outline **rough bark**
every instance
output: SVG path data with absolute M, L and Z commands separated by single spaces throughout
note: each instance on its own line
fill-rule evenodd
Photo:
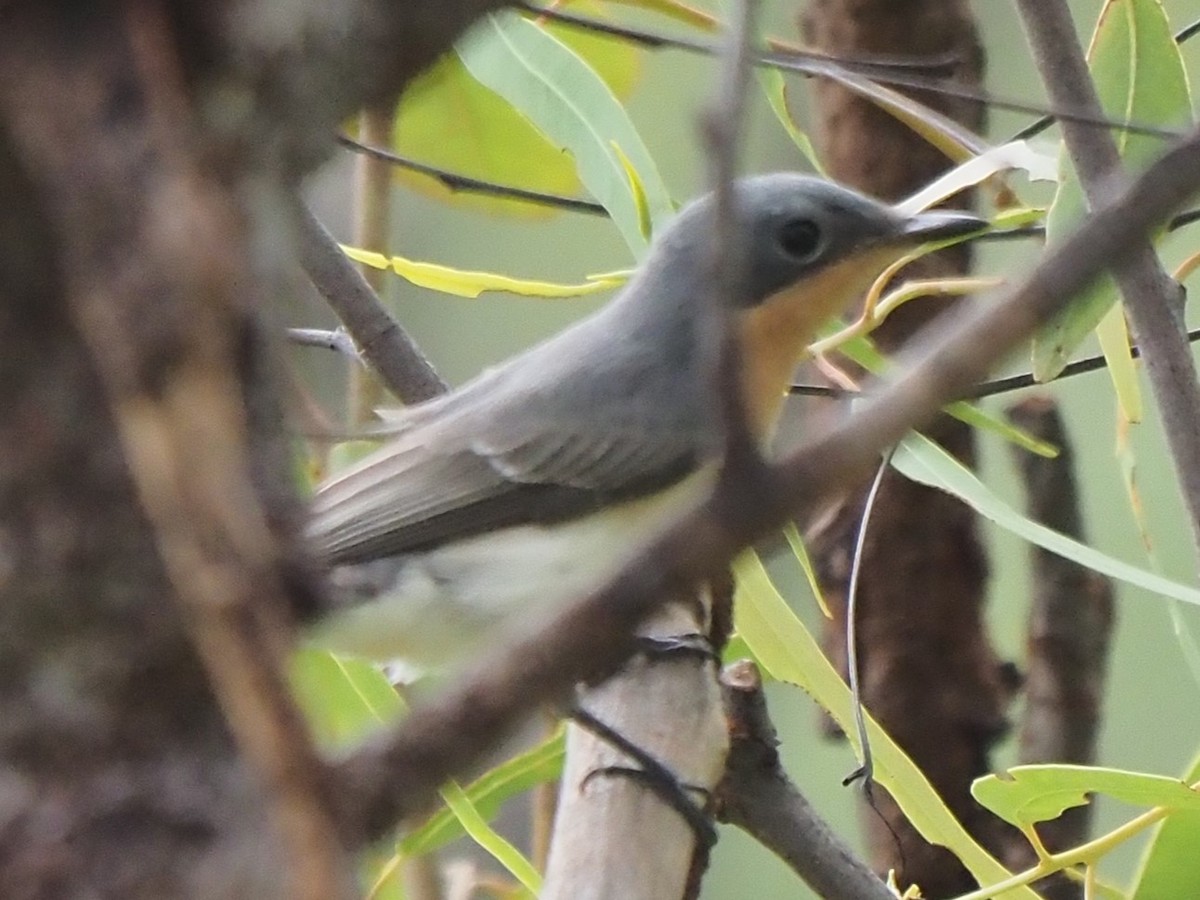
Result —
M 298 840 L 318 844 L 325 786 L 321 768 L 304 748 L 270 747 L 270 732 L 246 722 L 244 700 L 279 700 L 278 650 L 288 642 L 287 619 L 312 613 L 316 599 L 294 531 L 298 520 L 269 344 L 257 313 L 291 263 L 285 200 L 296 180 L 328 153 L 332 129 L 359 105 L 393 95 L 475 16 L 496 2 L 320 3 L 12 0 L 0 5 L 0 306 L 7 348 L 0 358 L 0 740 L 0 893 L 7 898 L 271 897 L 334 896 L 349 883 L 336 867 L 341 842 L 327 840 L 321 867 L 295 855 Z M 234 660 L 249 679 L 241 696 L 220 663 Z M 284 697 L 274 724 L 295 727 Z M 261 659 L 233 652 L 259 647 Z
M 968 795 L 970 780 L 986 771 L 989 747 L 1007 726 L 1004 713 L 1011 691 L 984 632 L 982 615 L 987 565 L 972 512 L 946 495 L 889 474 L 884 480 L 869 526 L 859 590 L 859 635 L 865 704 L 922 768 L 957 815 L 985 842 L 995 844 L 988 821 Z M 802 21 L 805 40 L 816 49 L 850 56 L 867 53 L 927 56 L 955 53 L 962 59 L 955 78 L 970 85 L 980 83 L 984 59 L 970 12 L 961 0 L 816 0 L 808 5 Z M 817 143 L 830 175 L 866 192 L 892 201 L 914 191 L 948 167 L 946 159 L 928 143 L 879 109 L 828 80 L 814 83 Z M 902 884 L 916 882 L 928 897 L 952 896 L 973 886 L 968 874 L 947 851 L 928 846 L 911 828 L 884 792 L 878 791 L 880 813 L 864 812 L 872 862 L 878 871 L 897 870 Z M 865 489 L 847 497 L 813 535 L 821 578 L 837 613 L 824 638 L 828 652 L 844 666 L 844 607 L 856 530 L 863 508 Z M 895 349 L 945 306 L 939 301 L 907 305 L 873 336 L 883 347 Z M 968 464 L 974 457 L 972 432 L 958 422 L 941 420 L 930 434 Z M 962 274 L 970 264 L 966 249 L 944 254 L 906 272 L 915 279 Z M 973 102 L 923 95 L 920 99 L 977 131 L 985 111 Z

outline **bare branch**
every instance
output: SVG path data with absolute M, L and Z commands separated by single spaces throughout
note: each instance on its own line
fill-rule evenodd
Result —
M 967 388 L 1103 270 L 1127 254 L 1132 237 L 1143 235 L 1174 212 L 1180 199 L 1200 188 L 1200 131 L 1174 146 L 1116 199 L 1099 210 L 1068 240 L 1047 254 L 1023 284 L 954 317 L 953 325 L 938 327 L 906 369 L 850 419 L 812 439 L 761 477 L 722 487 L 703 508 L 679 522 L 629 564 L 611 583 L 569 608 L 533 635 L 485 661 L 478 671 L 429 706 L 418 709 L 389 736 L 345 761 L 339 768 L 341 816 L 349 836 L 363 841 L 428 806 L 439 783 L 462 772 L 513 728 L 537 704 L 562 699 L 574 682 L 601 679 L 615 670 L 632 651 L 631 634 L 639 622 L 666 599 L 700 581 L 720 576 L 737 550 L 779 528 L 795 511 L 810 507 L 867 472 L 881 450 L 933 416 L 946 401 Z
M 1137 340 L 1141 348 L 1170 453 L 1190 520 L 1194 545 L 1200 553 L 1200 384 L 1188 345 L 1183 315 L 1183 289 L 1163 269 L 1148 236 L 1136 241 L 1114 272 Z M 1102 110 L 1075 32 L 1070 10 L 1063 0 L 1018 0 L 1022 21 L 1049 96 L 1057 103 L 1098 112 Z M 1063 135 L 1091 208 L 1099 208 L 1122 179 L 1122 164 L 1114 141 L 1104 130 L 1071 121 L 1063 121 Z
M 314 285 L 338 315 L 365 357 L 382 377 L 390 390 L 405 403 L 418 403 L 446 391 L 446 385 L 399 323 L 389 314 L 362 275 L 345 255 L 330 234 L 308 209 L 302 206 L 297 209 L 298 250 L 302 264 Z
M 777 734 L 769 715 L 758 669 L 752 662 L 744 660 L 727 666 L 721 677 L 731 738 L 731 751 L 717 797 L 719 818 L 746 831 L 787 863 L 819 896 L 828 900 L 896 900 L 893 894 L 817 813 L 784 771 L 777 750 Z
M 734 190 L 738 144 L 743 120 L 751 54 L 757 19 L 758 0 L 741 0 L 733 17 L 722 58 L 718 96 L 702 118 L 701 129 L 710 158 L 710 168 L 715 200 L 712 215 L 716 218 L 710 255 L 712 293 L 707 300 L 724 322 L 719 347 L 713 348 L 716 361 L 714 370 L 724 432 L 724 470 L 761 466 L 763 462 L 757 439 L 750 428 L 741 381 L 742 351 L 723 298 L 737 295 L 746 276 L 744 238 L 739 229 L 739 217 Z
M 618 896 L 631 900 L 697 896 L 711 847 L 688 818 L 631 778 L 590 779 L 594 772 L 630 763 L 619 750 L 572 724 L 544 896 L 566 900 Z M 581 693 L 580 706 L 653 757 L 690 794 L 677 796 L 703 818 L 723 767 L 729 744 L 713 665 L 686 665 L 687 654 L 682 663 L 652 656 L 625 668 L 613 678 Z M 738 342 L 727 316 L 724 298 L 737 292 L 744 276 L 744 252 L 733 195 L 736 153 L 743 111 L 756 0 L 742 0 L 726 40 L 716 102 L 702 122 L 712 158 L 716 192 L 714 242 L 708 253 L 713 272 L 711 296 L 702 299 L 725 326 L 715 346 L 702 348 L 713 356 L 726 436 L 726 471 L 764 465 L 744 411 Z M 675 596 L 695 601 L 672 604 L 640 626 L 639 638 L 667 644 L 710 632 L 712 596 L 695 582 Z

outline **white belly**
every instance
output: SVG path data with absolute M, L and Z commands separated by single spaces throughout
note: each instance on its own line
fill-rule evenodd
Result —
M 390 585 L 373 598 L 336 613 L 316 625 L 308 637 L 315 643 L 332 651 L 369 657 L 378 661 L 400 660 L 432 669 L 513 637 L 514 632 L 530 629 L 567 604 L 600 586 L 669 523 L 705 499 L 716 474 L 710 470 L 693 476 L 655 497 L 628 502 L 589 516 L 549 526 L 521 526 L 480 535 L 426 552 L 345 569 L 334 576 L 334 585 L 367 571 Z

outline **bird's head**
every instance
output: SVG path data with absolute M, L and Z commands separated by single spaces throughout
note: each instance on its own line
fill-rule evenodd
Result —
M 967 212 L 929 211 L 910 215 L 835 183 L 793 172 L 746 177 L 735 182 L 734 204 L 744 272 L 737 290 L 718 299 L 729 308 L 741 342 L 747 406 L 763 434 L 771 430 L 792 372 L 824 322 L 846 311 L 888 264 L 922 243 L 968 234 L 986 228 L 987 222 Z M 656 257 L 665 261 L 667 267 L 686 266 L 690 271 L 668 273 L 668 280 L 712 286 L 713 237 L 716 225 L 714 196 L 710 194 L 686 206 L 657 242 L 647 268 L 653 268 Z M 679 300 L 691 304 L 711 302 L 704 290 Z M 663 298 L 672 293 L 662 289 L 644 292 L 644 296 Z

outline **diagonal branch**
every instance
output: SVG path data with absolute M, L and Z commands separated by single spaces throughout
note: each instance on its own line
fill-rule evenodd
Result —
M 1183 289 L 1163 269 L 1148 236 L 1133 240 L 1121 263 L 1114 267 L 1114 274 L 1145 361 L 1153 395 L 1160 414 L 1169 451 L 1191 521 L 1193 541 L 1200 552 L 1200 385 L 1190 352 L 1183 317 Z M 1050 98 L 1056 103 L 1100 113 L 1100 104 L 1078 41 L 1069 8 L 1063 0 L 1018 0 L 1019 12 Z M 1073 121 L 1061 122 L 1064 138 L 1091 208 L 1097 209 L 1122 176 L 1122 164 L 1113 138 L 1103 130 Z
M 819 896 L 831 900 L 894 900 L 895 896 L 815 810 L 790 779 L 780 761 L 777 735 L 768 710 L 760 673 L 754 663 L 744 659 L 725 668 L 721 679 L 732 742 L 728 762 L 717 796 L 719 820 L 739 826 L 786 862 Z
M 1194 132 L 1171 149 L 1113 201 L 1103 206 L 1068 240 L 1047 255 L 1023 284 L 984 304 L 973 305 L 922 343 L 925 352 L 901 356 L 912 364 L 848 420 L 805 443 L 782 463 L 764 468 L 760 477 L 725 479 L 706 505 L 668 530 L 604 588 L 583 599 L 534 634 L 483 663 L 482 668 L 431 705 L 418 709 L 392 733 L 343 762 L 338 769 L 340 814 L 348 839 L 363 842 L 428 806 L 441 782 L 466 770 L 539 703 L 562 698 L 572 683 L 599 679 L 613 672 L 631 652 L 633 628 L 675 591 L 720 574 L 737 551 L 779 527 L 798 510 L 807 509 L 868 471 L 882 449 L 933 417 L 945 402 L 965 390 L 1110 265 L 1127 257 L 1133 240 L 1167 218 L 1185 197 L 1200 188 L 1200 132 Z
M 300 206 L 295 217 L 298 236 L 298 251 L 303 267 L 314 285 L 338 315 L 365 357 L 377 371 L 390 390 L 405 403 L 417 403 L 445 392 L 446 385 L 402 326 L 390 315 L 364 277 L 343 253 L 331 235 L 306 207 Z

